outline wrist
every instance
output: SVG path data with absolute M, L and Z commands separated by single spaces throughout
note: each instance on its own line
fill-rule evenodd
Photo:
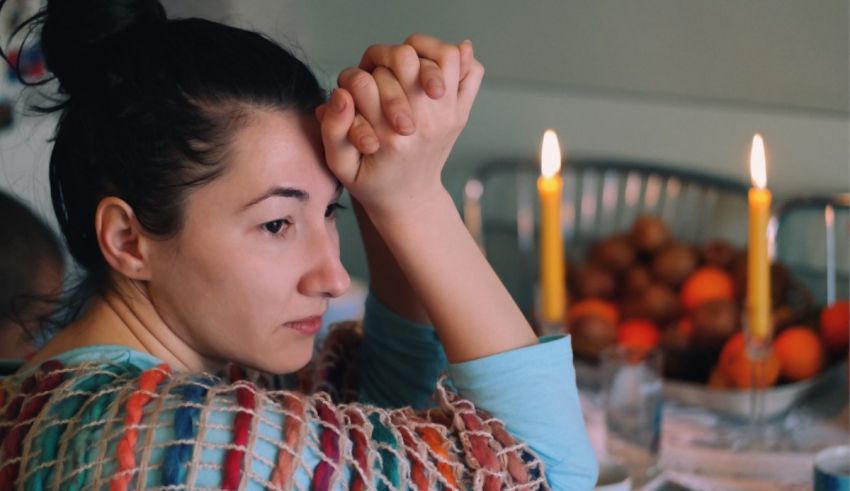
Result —
M 397 200 L 393 203 L 379 206 L 364 206 L 365 212 L 377 231 L 386 238 L 386 234 L 408 229 L 412 227 L 420 228 L 430 223 L 434 220 L 452 216 L 452 214 L 457 214 L 457 210 L 449 193 L 442 185 L 430 191 L 422 192 Z

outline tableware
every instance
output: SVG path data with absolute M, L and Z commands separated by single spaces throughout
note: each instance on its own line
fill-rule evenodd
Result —
M 850 446 L 845 445 L 826 448 L 821 451 L 815 456 L 814 463 L 814 491 L 850 491 Z
M 750 394 L 749 390 L 719 389 L 710 388 L 702 384 L 690 383 L 665 378 L 663 390 L 665 399 L 704 408 L 726 416 L 742 419 L 748 417 L 750 406 Z M 796 405 L 813 394 L 828 387 L 835 387 L 840 385 L 844 374 L 847 370 L 847 361 L 832 366 L 813 378 L 794 383 L 778 385 L 764 390 L 763 416 L 768 420 L 787 412 Z
M 599 476 L 594 491 L 629 491 L 631 488 L 631 479 L 627 470 L 624 466 L 617 462 L 612 460 L 605 460 L 600 463 Z
M 649 350 L 617 346 L 604 349 L 601 355 L 604 406 L 606 429 L 606 447 L 608 454 L 624 463 L 635 485 L 640 486 L 658 473 L 658 469 L 662 407 L 662 383 L 661 379 L 662 357 L 660 350 L 654 349 Z
M 704 384 L 682 381 L 665 377 L 663 381 L 663 395 L 665 400 L 692 406 L 701 407 L 722 415 L 738 419 L 747 418 L 750 404 L 750 394 L 748 390 L 710 388 Z M 797 382 L 777 385 L 765 390 L 764 415 L 765 419 L 771 419 L 788 412 L 792 408 L 812 395 L 829 387 L 839 387 L 845 381 L 844 376 L 848 370 L 847 359 L 829 367 L 815 377 Z M 601 389 L 602 375 L 600 367 L 583 360 L 575 360 L 577 382 L 582 389 L 594 391 Z

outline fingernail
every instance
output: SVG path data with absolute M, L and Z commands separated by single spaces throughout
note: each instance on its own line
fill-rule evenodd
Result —
M 345 110 L 346 104 L 344 99 L 335 88 L 331 95 L 330 102 L 331 105 L 336 112 L 342 112 Z
M 359 138 L 359 142 L 362 149 L 371 149 L 379 145 L 379 143 L 375 137 L 368 135 L 367 136 L 363 136 Z
M 443 83 L 440 81 L 436 79 L 432 79 L 428 80 L 427 85 L 428 89 L 433 92 L 442 92 L 443 88 Z
M 401 113 L 395 116 L 395 125 L 397 129 L 405 133 L 411 133 L 415 131 L 415 127 L 413 122 L 411 118 L 403 113 Z

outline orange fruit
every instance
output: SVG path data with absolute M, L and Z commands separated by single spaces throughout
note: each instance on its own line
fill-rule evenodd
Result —
M 690 337 L 693 333 L 694 329 L 693 320 L 689 317 L 681 317 L 675 325 L 676 330 L 680 332 L 683 336 Z
M 714 368 L 710 373 L 709 380 L 708 378 L 707 386 L 712 389 L 729 389 L 729 384 L 722 373 L 718 368 Z
M 748 388 L 754 385 L 758 387 L 765 388 L 774 385 L 780 376 L 780 360 L 775 350 L 771 347 L 769 354 L 763 362 L 756 379 L 753 372 L 753 359 L 748 355 L 743 334 L 737 333 L 727 340 L 723 348 L 718 362 L 717 369 L 725 382 L 732 388 Z
M 820 321 L 820 334 L 827 349 L 832 352 L 837 354 L 846 355 L 850 341 L 850 301 L 846 300 L 839 300 L 827 307 L 821 312 Z
M 619 345 L 637 349 L 651 349 L 659 345 L 661 338 L 661 333 L 659 328 L 652 322 L 644 319 L 631 319 L 621 324 L 618 330 L 618 335 L 617 340 Z
M 744 335 L 740 332 L 738 332 L 727 339 L 723 346 L 719 357 L 718 366 L 722 366 L 736 353 L 745 349 L 746 348 Z
M 716 267 L 708 266 L 704 266 L 693 272 L 685 281 L 681 289 L 680 294 L 681 303 L 685 309 L 691 310 L 703 303 L 715 300 L 734 300 L 734 281 L 730 274 L 724 270 Z
M 619 313 L 616 305 L 610 302 L 594 298 L 589 298 L 577 302 L 570 306 L 568 310 L 568 322 L 572 324 L 579 319 L 585 316 L 594 316 L 601 317 L 616 326 L 619 321 Z
M 821 370 L 824 360 L 820 339 L 814 331 L 804 326 L 794 326 L 786 329 L 779 334 L 773 343 L 773 347 L 780 360 L 781 372 L 782 376 L 790 381 L 798 381 L 813 377 Z

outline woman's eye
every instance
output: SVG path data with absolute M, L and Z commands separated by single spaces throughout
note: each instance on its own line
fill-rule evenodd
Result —
M 289 226 L 290 222 L 285 219 L 279 219 L 264 223 L 262 226 L 266 231 L 276 236 L 285 226 Z
M 346 207 L 338 203 L 331 203 L 327 208 L 325 212 L 325 218 L 336 218 L 336 211 L 346 209 Z

